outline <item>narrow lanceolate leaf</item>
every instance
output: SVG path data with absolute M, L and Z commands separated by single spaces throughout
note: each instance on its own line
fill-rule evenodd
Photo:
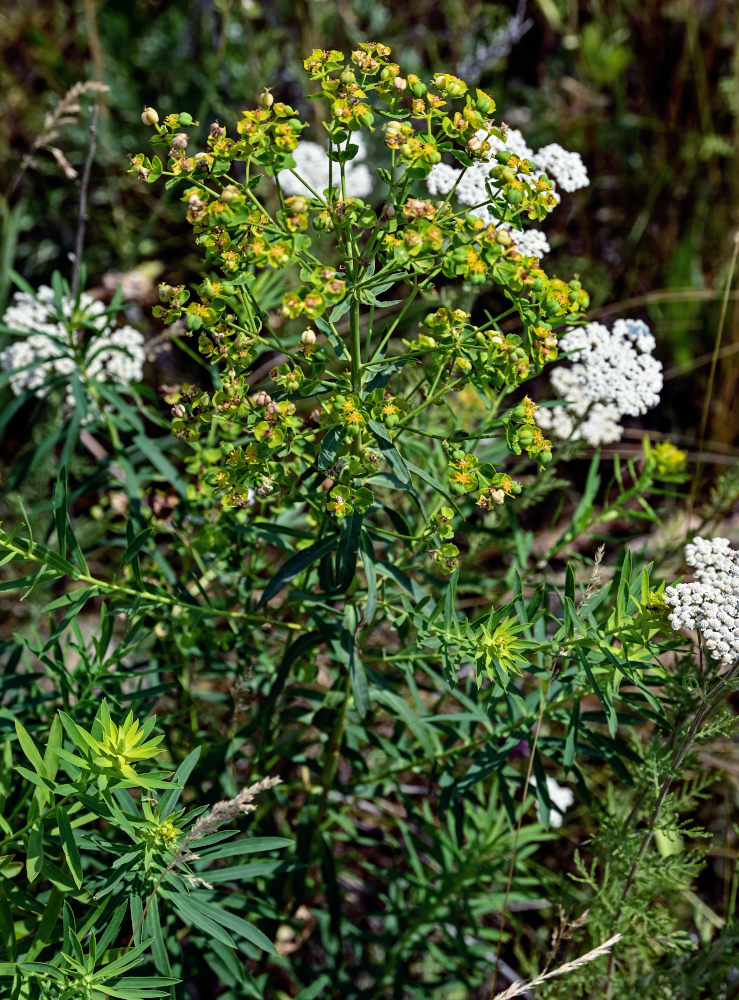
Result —
M 408 466 L 392 441 L 387 430 L 384 425 L 370 418 L 368 425 L 384 457 L 390 466 L 394 474 L 403 485 L 410 485 L 411 478 Z
M 29 882 L 33 883 L 40 873 L 44 860 L 43 837 L 43 824 L 39 819 L 28 834 L 27 848 L 26 869 Z
M 344 625 L 338 638 L 332 644 L 335 654 L 347 667 L 355 705 L 360 717 L 364 717 L 369 709 L 369 691 L 365 671 L 355 641 L 355 633 L 357 622 L 357 612 L 353 605 L 347 604 L 344 615 Z
M 191 898 L 193 907 L 197 909 L 200 915 L 210 919 L 243 938 L 262 950 L 274 955 L 278 954 L 274 945 L 265 934 L 252 924 L 226 909 L 209 902 L 193 894 Z
M 82 868 L 81 859 L 69 818 L 63 809 L 59 808 L 56 816 L 59 828 L 63 851 L 67 861 L 70 872 L 78 888 L 82 887 Z
M 344 426 L 338 425 L 331 428 L 327 431 L 322 439 L 317 464 L 319 469 L 324 471 L 332 465 L 346 432 Z
M 66 552 L 67 506 L 68 502 L 67 495 L 67 472 L 66 468 L 62 468 L 55 484 L 53 492 L 53 505 L 57 538 L 59 548 L 59 552 L 62 557 L 66 557 Z
M 335 548 L 337 543 L 337 537 L 333 536 L 322 540 L 298 552 L 284 563 L 278 570 L 268 584 L 257 607 L 263 606 L 285 586 L 301 573 Z
M 183 921 L 189 926 L 197 928 L 232 948 L 237 947 L 233 939 L 219 923 L 201 911 L 185 893 L 167 894 Z
M 48 778 L 47 772 L 40 753 L 32 739 L 26 730 L 18 720 L 15 720 L 15 727 L 17 736 L 22 749 L 24 753 L 32 765 L 35 771 L 43 778 Z
M 363 531 L 358 545 L 367 582 L 367 598 L 364 609 L 363 617 L 367 624 L 371 624 L 377 610 L 377 577 L 375 567 L 375 553 L 371 538 L 367 532 Z

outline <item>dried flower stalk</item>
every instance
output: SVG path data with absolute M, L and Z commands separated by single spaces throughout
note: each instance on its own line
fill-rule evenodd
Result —
M 510 1000 L 532 989 L 547 980 L 554 977 L 564 975 L 609 953 L 612 947 L 623 937 L 618 933 L 587 953 L 549 972 L 542 974 L 527 982 L 516 981 L 504 991 L 495 995 L 492 1000 Z

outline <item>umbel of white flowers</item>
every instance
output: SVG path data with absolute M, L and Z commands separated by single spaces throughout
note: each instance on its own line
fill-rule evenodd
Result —
M 486 185 L 494 190 L 496 186 L 489 176 L 491 161 L 499 151 L 506 150 L 533 162 L 539 172 L 528 176 L 536 178 L 544 172 L 553 184 L 557 204 L 561 198 L 557 188 L 569 193 L 590 185 L 587 171 L 579 153 L 567 151 L 558 144 L 549 144 L 534 152 L 527 144 L 521 132 L 515 129 L 507 129 L 504 141 L 491 137 L 487 139 L 491 147 L 486 161 L 475 163 L 464 172 L 445 163 L 435 164 L 426 181 L 431 196 L 447 195 L 459 180 L 454 196 L 461 204 L 471 206 L 470 214 L 480 217 L 485 223 L 497 222 L 488 209 L 489 196 Z M 499 227 L 508 229 L 516 247 L 522 255 L 540 258 L 551 249 L 543 231 L 535 228 L 519 231 L 510 227 Z M 485 140 L 486 132 L 478 132 L 478 137 Z
M 9 383 L 15 395 L 29 391 L 40 397 L 47 396 L 50 390 L 49 381 L 54 376 L 70 376 L 77 371 L 83 381 L 91 380 L 124 384 L 141 380 L 145 358 L 142 333 L 128 325 L 116 327 L 104 304 L 82 292 L 77 308 L 70 298 L 62 297 L 58 308 L 53 290 L 47 286 L 41 286 L 34 295 L 24 291 L 17 292 L 2 319 L 4 330 L 18 337 L 0 352 L 0 365 L 6 372 L 12 372 Z M 75 407 L 75 397 L 71 387 L 67 385 L 65 403 L 67 410 Z
M 623 429 L 619 422 L 623 416 L 638 416 L 657 405 L 663 384 L 662 364 L 651 355 L 656 345 L 648 326 L 640 319 L 618 319 L 611 330 L 597 322 L 569 330 L 559 339 L 560 350 L 572 356 L 572 364 L 556 366 L 550 376 L 551 385 L 564 402 L 562 406 L 538 409 L 535 418 L 541 428 L 561 439 L 584 440 L 594 447 L 620 440 Z
M 673 629 L 696 629 L 700 632 L 709 655 L 725 664 L 733 664 L 739 657 L 739 550 L 732 548 L 729 539 L 720 537 L 712 539 L 697 537 L 685 547 L 686 562 L 695 569 L 694 580 L 666 588 L 663 599 L 673 610 L 668 616 Z

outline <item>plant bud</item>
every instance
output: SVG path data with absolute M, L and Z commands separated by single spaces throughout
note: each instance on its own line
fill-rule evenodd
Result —
M 256 394 L 253 398 L 253 402 L 258 406 L 266 406 L 272 402 L 271 396 L 266 392 L 262 390 Z
M 534 431 L 528 426 L 524 426 L 518 431 L 517 438 L 518 444 L 527 449 L 533 442 L 534 438 Z
M 177 418 L 181 418 L 185 416 L 186 412 L 185 408 L 180 404 L 175 404 L 171 409 L 171 413 L 173 417 Z
M 306 329 L 301 336 L 301 343 L 304 345 L 312 345 L 316 343 L 316 335 L 311 329 Z
M 153 107 L 146 106 L 141 115 L 141 120 L 144 125 L 156 125 L 160 119 L 157 112 Z
M 401 92 L 405 91 L 407 87 L 407 80 L 400 76 L 396 76 L 393 81 L 393 85 L 395 89 Z

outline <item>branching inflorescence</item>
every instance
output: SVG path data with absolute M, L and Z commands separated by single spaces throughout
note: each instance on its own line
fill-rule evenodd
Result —
M 202 480 L 229 507 L 248 507 L 254 494 L 289 499 L 308 468 L 330 468 L 338 474 L 326 508 L 337 517 L 368 511 L 374 500 L 373 481 L 385 461 L 399 480 L 412 474 L 396 457 L 399 440 L 416 431 L 416 415 L 469 384 L 487 398 L 493 415 L 504 396 L 557 355 L 556 327 L 579 320 L 589 301 L 579 282 L 550 277 L 537 263 L 542 244 L 535 231 L 517 236 L 521 217 L 541 221 L 559 200 L 553 180 L 525 155 L 515 134 L 494 123 L 495 101 L 451 74 L 437 72 L 427 84 L 413 74 L 404 77 L 384 44 L 363 43 L 346 64 L 341 52 L 315 50 L 304 65 L 327 105 L 327 148 L 300 140 L 306 126 L 296 110 L 263 93 L 259 108 L 244 111 L 233 139 L 219 123 L 212 124 L 204 151 L 188 154 L 190 115 L 144 112 L 144 120 L 157 128 L 154 141 L 167 147 L 166 161 L 137 154 L 130 168 L 149 184 L 164 175 L 169 186 L 183 183 L 186 211 L 213 275 L 201 284 L 195 302 L 184 287 L 161 286 L 158 313 L 167 324 L 183 316 L 190 332 L 198 331 L 200 351 L 223 368 L 220 388 L 213 395 L 185 386 L 173 399 L 174 432 L 197 448 L 214 427 L 223 459 L 203 462 Z M 433 291 L 437 277 L 496 286 L 518 320 L 518 332 L 503 333 L 495 320 L 479 328 L 463 310 L 435 307 L 421 322 L 417 337 L 400 341 L 392 336 L 413 300 Z M 510 478 L 457 445 L 448 448 L 450 487 L 455 495 L 476 492 L 479 507 L 489 507 L 518 491 Z M 528 398 L 496 422 L 513 455 L 524 451 L 542 466 L 551 461 L 551 446 L 534 421 L 535 406 Z M 251 286 L 261 269 L 283 271 L 288 285 L 280 306 L 284 318 L 310 323 L 290 346 L 258 303 Z M 272 387 L 254 394 L 246 372 L 263 348 L 275 346 L 288 358 L 271 370 Z M 388 163 L 373 180 L 363 161 L 368 144 L 361 132 L 383 139 Z M 587 175 L 550 155 L 553 172 L 585 184 Z M 469 188 L 480 192 L 483 204 L 469 211 Z M 235 179 L 234 164 L 245 163 L 246 182 Z M 383 322 L 383 313 L 400 305 L 399 315 Z M 421 183 L 443 198 L 428 201 Z M 458 171 L 442 162 L 445 156 L 457 160 Z M 370 188 L 380 204 L 362 200 Z M 438 174 L 452 178 L 443 193 Z M 278 209 L 266 209 L 276 192 Z M 418 368 L 422 378 L 408 378 Z

